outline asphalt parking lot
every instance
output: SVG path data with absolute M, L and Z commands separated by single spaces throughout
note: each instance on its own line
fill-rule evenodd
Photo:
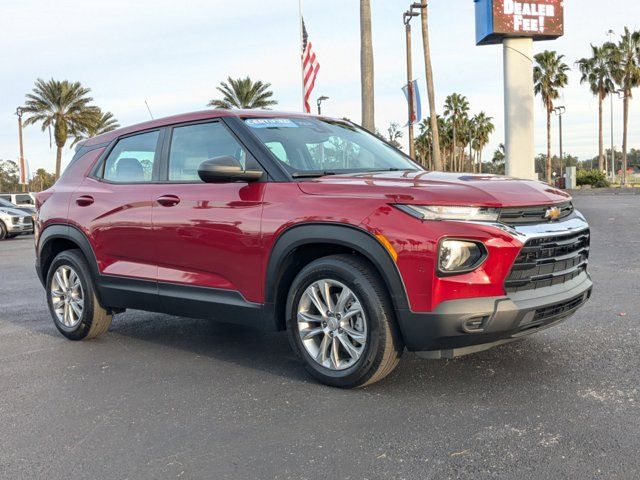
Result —
M 560 326 L 515 343 L 452 361 L 426 361 L 406 353 L 398 369 L 385 381 L 360 391 L 343 391 L 315 384 L 292 355 L 285 334 L 268 334 L 234 326 L 133 311 L 116 316 L 109 332 L 97 341 L 74 343 L 57 333 L 46 308 L 44 292 L 35 275 L 32 236 L 0 242 L 0 479 L 91 479 L 190 478 L 331 479 L 580 478 L 631 479 L 640 477 L 640 208 L 640 196 L 580 196 L 575 202 L 592 224 L 591 272 L 596 286 L 592 299 L 578 314 Z

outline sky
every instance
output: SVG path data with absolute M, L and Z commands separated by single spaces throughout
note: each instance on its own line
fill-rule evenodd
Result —
M 3 0 L 0 9 L 0 159 L 17 159 L 18 152 L 16 107 L 22 104 L 37 78 L 77 81 L 90 88 L 95 105 L 112 112 L 123 126 L 149 120 L 145 99 L 154 117 L 205 109 L 210 99 L 219 97 L 215 87 L 229 76 L 258 79 L 271 83 L 278 109 L 296 111 L 301 109 L 300 45 L 298 0 L 142 0 L 134 2 L 127 0 Z M 483 155 L 488 159 L 504 137 L 502 46 L 476 46 L 473 0 L 430 0 L 431 41 L 437 106 L 440 113 L 445 97 L 454 91 L 468 97 L 472 113 L 484 111 L 495 120 L 496 130 Z M 598 142 L 597 101 L 585 85 L 580 85 L 575 61 L 590 54 L 590 44 L 607 41 L 606 30 L 622 32 L 625 25 L 640 30 L 640 4 L 635 0 L 565 0 L 565 36 L 559 40 L 535 43 L 534 53 L 550 48 L 564 54 L 571 69 L 569 85 L 558 103 L 567 106 L 564 121 L 564 152 L 586 159 L 596 155 Z M 321 66 L 313 98 L 323 95 L 330 97 L 323 105 L 323 114 L 360 121 L 359 0 L 304 0 L 304 18 Z M 406 82 L 405 39 L 402 17 L 411 0 L 371 0 L 375 74 L 376 125 L 384 133 L 391 122 L 406 123 L 406 104 L 400 87 Z M 48 134 L 31 125 L 24 132 L 25 154 L 32 173 L 38 168 L 54 169 L 56 148 L 50 148 Z M 428 112 L 419 22 L 414 21 L 414 72 L 422 92 L 423 112 Z M 640 147 L 640 89 L 631 104 L 629 146 Z M 546 152 L 545 116 L 540 100 L 536 99 L 536 152 Z M 622 126 L 622 101 L 614 97 L 614 144 L 620 149 Z M 73 150 L 65 146 L 63 165 L 72 158 Z M 607 103 L 605 126 L 607 146 L 610 126 Z M 557 149 L 557 121 L 554 117 L 554 153 Z

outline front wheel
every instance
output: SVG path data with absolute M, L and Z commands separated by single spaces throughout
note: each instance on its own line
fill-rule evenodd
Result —
M 383 282 L 375 270 L 365 261 L 353 255 L 336 255 L 319 259 L 304 267 L 294 280 L 289 292 L 287 306 L 287 324 L 290 341 L 294 350 L 303 361 L 308 371 L 319 381 L 328 385 L 345 388 L 355 388 L 375 383 L 391 373 L 398 363 L 404 349 L 394 318 L 393 309 Z

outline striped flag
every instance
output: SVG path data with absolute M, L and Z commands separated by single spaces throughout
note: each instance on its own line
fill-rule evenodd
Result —
M 421 103 L 417 80 L 413 80 L 410 84 L 404 86 L 402 89 L 407 99 L 409 107 L 409 116 L 410 120 L 407 125 L 414 125 L 420 122 L 422 118 Z
M 311 95 L 320 66 L 317 59 L 316 55 L 313 51 L 312 44 L 309 40 L 304 20 L 302 18 L 302 59 L 303 81 L 303 92 L 304 110 L 307 114 L 311 112 L 311 108 L 309 103 L 309 99 Z

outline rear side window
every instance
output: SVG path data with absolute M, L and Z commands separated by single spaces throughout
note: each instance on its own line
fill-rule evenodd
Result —
M 180 181 L 187 182 L 200 181 L 197 171 L 200 164 L 207 160 L 227 156 L 235 158 L 246 169 L 260 169 L 259 165 L 245 150 L 232 134 L 219 122 L 197 124 L 174 127 L 172 131 L 171 145 L 169 156 L 169 173 L 168 177 L 170 181 Z
M 26 204 L 33 205 L 34 203 L 33 199 L 28 195 L 16 195 L 16 204 L 21 205 Z
M 148 182 L 152 180 L 153 168 L 157 155 L 157 150 L 159 135 L 159 131 L 154 131 L 124 138 L 119 140 L 105 161 L 103 173 L 103 178 L 109 181 L 119 183 L 133 183 Z

